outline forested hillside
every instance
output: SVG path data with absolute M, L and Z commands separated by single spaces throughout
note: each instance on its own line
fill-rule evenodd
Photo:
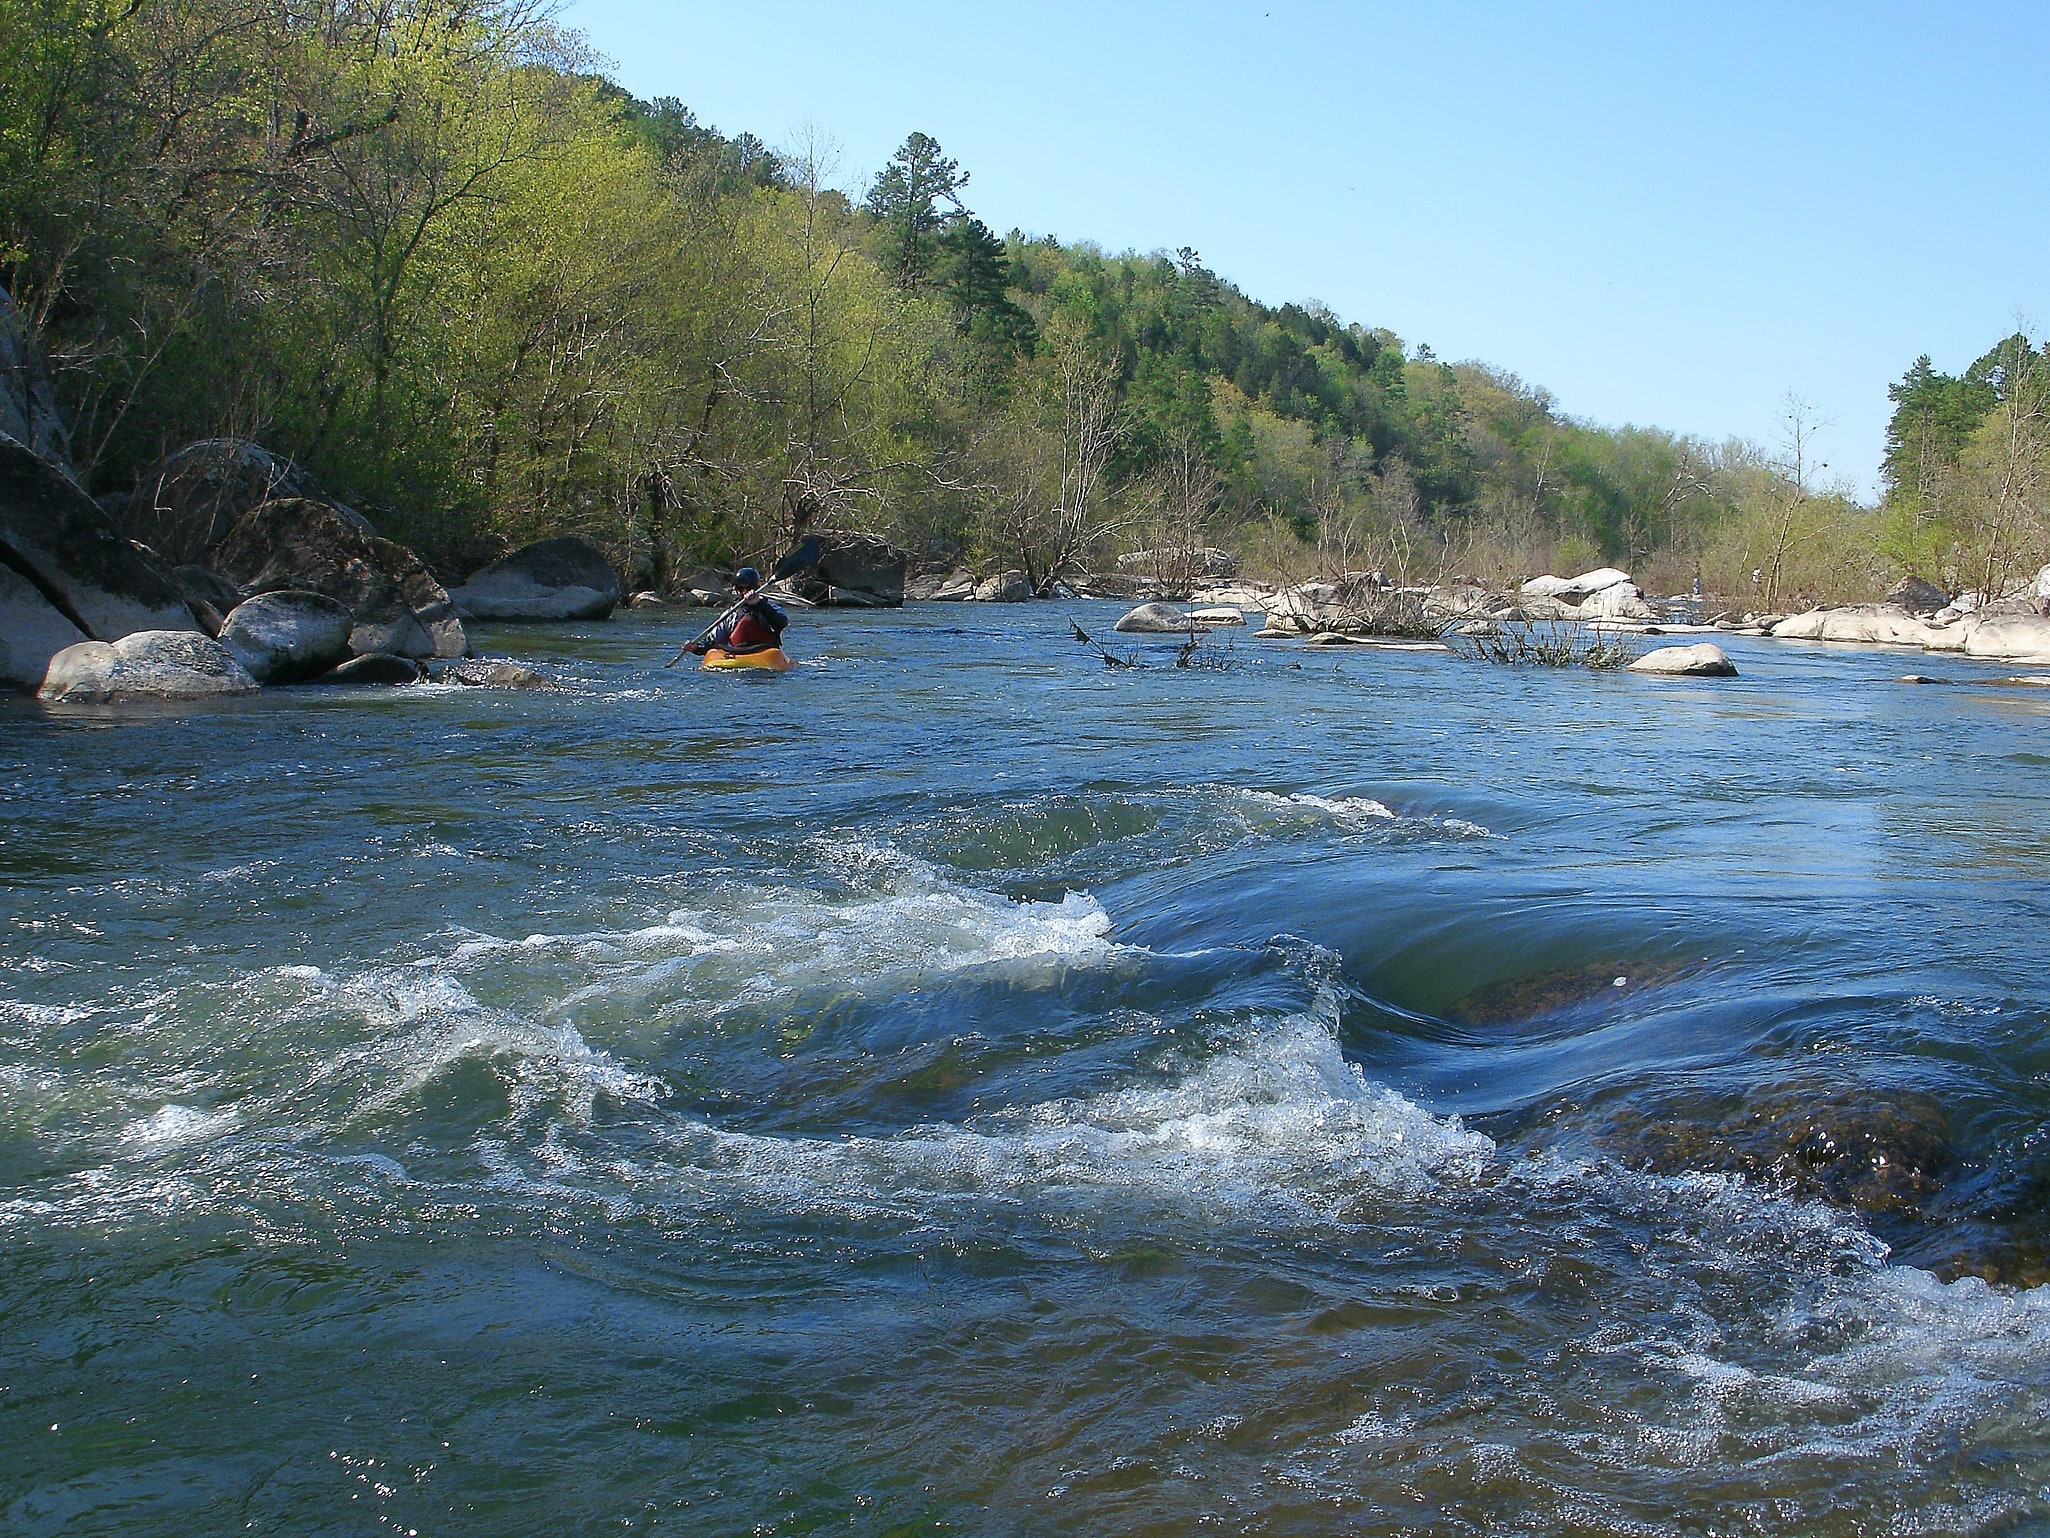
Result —
M 459 569 L 542 533 L 588 532 L 646 581 L 686 562 L 756 555 L 809 526 L 873 529 L 929 559 L 1021 568 L 1039 587 L 1132 549 L 1224 544 L 1258 570 L 1378 566 L 1416 576 L 1467 570 L 1501 578 L 1615 561 L 1664 586 L 1691 578 L 1772 600 L 1876 588 L 1912 560 L 1990 571 L 1965 503 L 1984 491 L 1983 435 L 2012 370 L 1909 378 L 1894 456 L 1895 511 L 1876 516 L 1811 483 L 1808 413 L 1790 399 L 1785 441 L 1764 449 L 1573 421 L 1540 389 L 1308 304 L 1263 305 L 1214 274 L 1196 251 L 1114 256 L 1086 243 L 996 235 L 974 215 L 971 174 L 918 132 L 851 198 L 825 154 L 714 132 L 677 101 L 639 102 L 608 81 L 577 39 L 523 1 L 282 4 L 282 0 L 0 0 L 0 253 L 8 286 L 71 414 L 77 472 L 102 499 L 148 494 L 151 466 L 194 438 L 245 436 L 296 459 L 432 560 Z M 2015 562 L 2026 517 L 2002 525 Z

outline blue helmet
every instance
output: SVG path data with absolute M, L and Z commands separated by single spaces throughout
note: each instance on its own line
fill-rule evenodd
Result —
M 746 590 L 757 589 L 763 584 L 759 571 L 751 566 L 745 566 L 734 572 L 733 585 L 736 590 Z

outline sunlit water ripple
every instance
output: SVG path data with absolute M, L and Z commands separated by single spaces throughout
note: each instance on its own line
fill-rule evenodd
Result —
M 0 1519 L 21 1534 L 679 1532 L 1814 1534 L 2050 1533 L 2050 1266 L 2045 1265 L 2050 700 L 1961 661 L 1947 690 L 1898 684 L 1907 656 L 1736 642 L 1733 682 L 1499 670 L 1429 654 L 1316 654 L 1239 640 L 1230 670 L 1109 670 L 1063 636 L 1117 610 L 940 606 L 801 618 L 795 674 L 741 679 L 659 669 L 685 620 L 660 616 L 479 637 L 571 685 L 567 693 L 297 690 L 198 711 L 0 713 Z

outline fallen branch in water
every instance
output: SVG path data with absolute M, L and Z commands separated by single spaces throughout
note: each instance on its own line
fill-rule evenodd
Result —
M 1145 665 L 1134 653 L 1127 653 L 1121 656 L 1111 651 L 1082 630 L 1078 623 L 1071 620 L 1071 629 L 1076 640 L 1093 651 L 1108 666 L 1115 668 L 1139 668 Z

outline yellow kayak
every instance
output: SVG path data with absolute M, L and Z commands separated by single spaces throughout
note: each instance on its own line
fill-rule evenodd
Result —
M 774 647 L 747 653 L 733 653 L 715 647 L 704 654 L 702 665 L 703 669 L 759 669 L 780 672 L 789 670 L 795 665 L 780 648 Z

